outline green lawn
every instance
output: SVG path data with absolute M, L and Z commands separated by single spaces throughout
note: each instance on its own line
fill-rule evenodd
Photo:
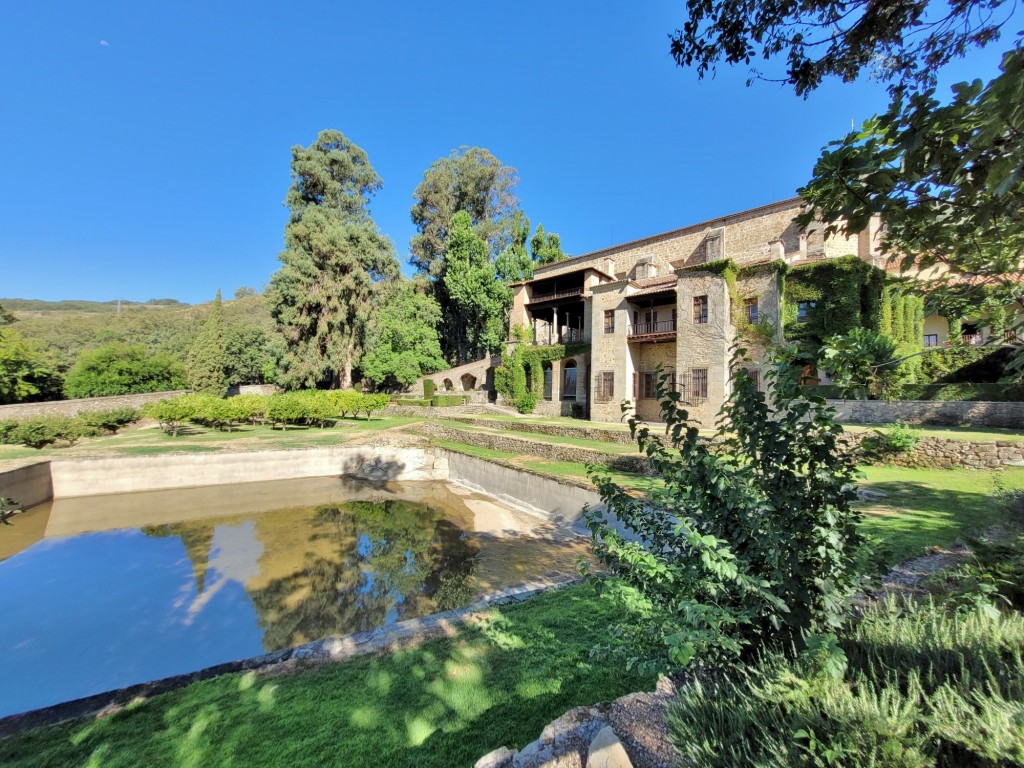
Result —
M 572 707 L 610 700 L 628 692 L 653 688 L 653 678 L 625 672 L 621 664 L 589 661 L 588 651 L 606 636 L 608 624 L 622 617 L 620 608 L 608 597 L 597 597 L 589 586 L 579 585 L 532 598 L 521 604 L 496 609 L 482 626 L 463 629 L 458 636 L 383 657 L 367 657 L 298 675 L 265 677 L 253 673 L 225 676 L 159 696 L 107 718 L 69 723 L 0 741 L 0 763 L 7 768 L 34 766 L 248 766 L 292 768 L 322 766 L 447 768 L 472 765 L 478 757 L 502 745 L 520 748 L 537 737 L 546 724 Z
M 245 425 L 228 432 L 195 425 L 186 425 L 175 438 L 155 427 L 127 430 L 113 435 L 83 439 L 70 447 L 51 447 L 36 449 L 13 445 L 0 445 L 0 461 L 31 458 L 48 459 L 96 457 L 224 450 L 238 451 L 243 450 L 294 449 L 344 443 L 365 438 L 383 430 L 404 426 L 423 419 L 408 417 L 388 417 L 369 420 L 348 418 L 339 422 L 337 426 L 321 429 L 317 427 L 293 427 L 283 430 L 261 425 Z
M 864 505 L 866 533 L 879 538 L 886 548 L 888 561 L 895 563 L 918 554 L 930 546 L 948 546 L 963 532 L 988 527 L 1000 521 L 1003 512 L 991 498 L 995 473 L 973 470 L 912 469 L 880 466 L 863 468 L 866 487 L 886 493 L 887 498 Z M 1024 488 L 1024 468 L 1008 468 L 1000 474 L 1007 488 Z
M 924 427 L 912 427 L 924 436 L 947 439 L 982 442 L 1004 441 L 1017 442 L 1024 442 L 1024 431 L 998 428 L 970 427 L 940 427 L 926 426 Z M 859 432 L 872 431 L 878 429 L 885 430 L 895 425 L 882 425 L 843 424 L 843 429 L 852 432 Z

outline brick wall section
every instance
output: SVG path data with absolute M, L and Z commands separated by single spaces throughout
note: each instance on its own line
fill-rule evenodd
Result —
M 829 400 L 828 404 L 837 409 L 839 421 L 869 424 L 890 424 L 900 421 L 917 424 L 955 425 L 964 424 L 987 427 L 1024 428 L 1024 402 L 971 402 L 949 401 L 855 401 Z

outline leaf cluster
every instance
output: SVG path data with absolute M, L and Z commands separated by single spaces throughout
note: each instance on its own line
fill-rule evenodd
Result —
M 656 635 L 667 648 L 668 661 L 676 665 L 733 658 L 768 644 L 799 642 L 804 633 L 838 626 L 845 614 L 845 602 L 855 583 L 857 557 L 862 541 L 856 527 L 860 514 L 853 509 L 855 469 L 852 457 L 837 442 L 842 430 L 822 400 L 800 394 L 799 371 L 788 364 L 793 349 L 778 350 L 766 378 L 773 402 L 757 389 L 744 367 L 734 370 L 732 391 L 721 409 L 714 444 L 700 437 L 667 374 L 659 375 L 658 396 L 667 435 L 660 439 L 631 417 L 630 429 L 663 485 L 642 499 L 629 493 L 598 467 L 589 471 L 608 511 L 585 511 L 598 559 L 608 572 L 636 588 L 650 604 Z

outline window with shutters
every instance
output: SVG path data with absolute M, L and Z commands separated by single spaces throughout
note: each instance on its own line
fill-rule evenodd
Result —
M 705 261 L 709 262 L 722 259 L 722 235 L 720 231 L 708 235 L 705 241 Z
M 604 333 L 609 334 L 614 333 L 615 327 L 615 315 L 614 310 L 604 310 Z
M 758 322 L 758 299 L 756 298 L 749 298 L 744 300 L 744 315 L 748 323 L 755 324 Z
M 693 299 L 693 324 L 706 324 L 708 321 L 708 297 L 705 295 L 701 296 L 695 296 Z
M 761 391 L 761 374 L 760 370 L 756 369 L 748 369 L 748 373 L 753 384 L 756 390 Z
M 595 400 L 598 402 L 607 402 L 614 398 L 614 371 L 599 371 L 595 378 Z
M 641 374 L 641 390 L 640 397 L 643 399 L 651 399 L 656 398 L 657 374 L 652 372 L 646 372 Z
M 938 338 L 938 334 L 925 334 L 923 337 L 923 347 L 935 347 L 939 346 Z

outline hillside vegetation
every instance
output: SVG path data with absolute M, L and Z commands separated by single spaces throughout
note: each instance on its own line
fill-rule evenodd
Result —
M 212 301 L 191 306 L 167 298 L 140 304 L 122 302 L 119 313 L 116 302 L 65 301 L 51 302 L 17 299 L 0 299 L 0 305 L 11 311 L 16 319 L 13 329 L 42 347 L 51 356 L 58 372 L 67 372 L 81 352 L 115 343 L 144 346 L 152 352 L 164 352 L 180 362 L 185 362 L 191 344 L 212 306 Z M 223 302 L 225 323 L 228 328 L 240 326 L 257 329 L 263 332 L 268 341 L 272 336 L 273 320 L 261 296 L 249 296 Z

